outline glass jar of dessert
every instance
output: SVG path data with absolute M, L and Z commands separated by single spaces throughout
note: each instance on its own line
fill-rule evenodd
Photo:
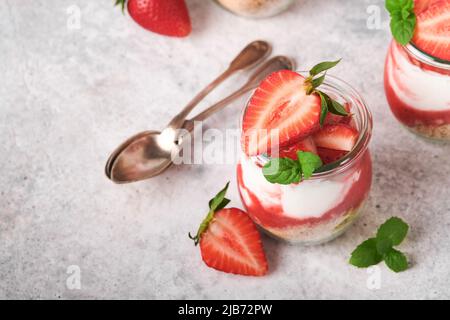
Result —
M 278 14 L 286 10 L 295 0 L 214 0 L 218 3 L 223 7 L 229 11 L 238 15 L 251 18 L 263 18 L 273 16 Z
M 272 158 L 268 153 L 248 152 L 248 146 L 243 141 L 240 162 L 237 167 L 237 179 L 241 199 L 250 216 L 261 229 L 276 238 L 290 242 L 306 245 L 322 243 L 333 239 L 344 232 L 362 211 L 370 190 L 372 178 L 372 164 L 368 147 L 372 131 L 372 116 L 364 101 L 354 89 L 342 80 L 328 76 L 321 86 L 321 93 L 325 93 L 332 99 L 340 103 L 348 112 L 348 116 L 327 115 L 323 124 L 318 126 L 318 108 L 312 109 L 307 105 L 320 103 L 316 97 L 305 96 L 302 92 L 301 79 L 306 79 L 309 75 L 297 72 L 301 82 L 294 85 L 281 85 L 289 75 L 282 75 L 268 79 L 266 85 L 262 82 L 259 95 L 256 90 L 243 112 L 241 127 L 243 137 L 249 126 L 246 122 L 275 123 L 279 134 L 279 145 L 278 156 L 296 159 L 296 151 L 307 151 L 320 156 L 323 164 L 308 180 L 287 184 L 276 184 L 269 182 L 263 173 L 263 168 Z M 254 107 L 262 103 L 265 107 L 259 109 Z M 297 132 L 303 132 L 299 141 Z M 281 90 L 273 88 L 278 86 L 284 86 Z M 276 107 L 276 112 L 270 111 L 265 112 Z
M 448 16 L 450 9 L 450 0 L 415 0 L 412 8 L 405 3 L 402 16 L 409 15 L 411 31 L 410 37 L 404 38 L 405 33 L 393 28 L 392 32 L 395 39 L 391 42 L 385 63 L 384 82 L 386 96 L 392 112 L 399 122 L 418 135 L 436 140 L 450 141 L 450 32 Z M 397 26 L 399 17 L 396 7 L 391 7 L 391 13 L 392 21 L 390 26 Z
M 392 112 L 401 123 L 415 133 L 425 137 L 437 140 L 445 140 L 450 141 L 450 61 L 443 61 L 426 54 L 411 44 L 403 46 L 393 40 L 388 51 L 385 67 L 384 82 L 386 96 Z

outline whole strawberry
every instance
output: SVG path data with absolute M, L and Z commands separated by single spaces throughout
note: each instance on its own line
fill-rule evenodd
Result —
M 136 23 L 148 30 L 163 35 L 175 37 L 185 37 L 189 35 L 192 29 L 188 10 L 184 0 L 116 0 L 116 5 L 120 5 L 124 11 L 126 6 L 130 15 Z

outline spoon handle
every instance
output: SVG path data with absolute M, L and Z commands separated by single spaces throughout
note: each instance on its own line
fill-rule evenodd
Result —
M 262 61 L 271 51 L 271 47 L 268 42 L 258 40 L 260 41 L 255 41 L 247 45 L 235 58 L 230 64 L 227 70 L 224 72 L 206 87 L 194 97 L 182 111 L 173 118 L 167 127 L 175 130 L 182 127 L 188 115 L 197 104 L 226 79 L 238 71 L 249 68 Z
M 189 131 L 189 132 L 193 130 L 195 121 L 202 121 L 206 119 L 215 113 L 221 110 L 230 103 L 243 95 L 248 92 L 256 88 L 261 82 L 263 80 L 272 73 L 281 70 L 292 70 L 296 67 L 294 61 L 284 56 L 278 56 L 273 58 L 272 58 L 265 63 L 253 73 L 245 85 L 227 97 L 213 105 L 208 108 L 193 118 L 185 121 L 183 128 Z

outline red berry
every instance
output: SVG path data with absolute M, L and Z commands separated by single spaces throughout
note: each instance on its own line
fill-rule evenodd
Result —
M 340 124 L 335 125 L 327 125 L 325 126 L 313 136 L 314 141 L 317 147 L 326 148 L 336 150 L 347 151 L 351 151 L 356 143 L 359 135 L 358 131 L 348 125 Z
M 450 0 L 441 0 L 434 2 L 424 11 L 417 16 L 417 21 L 414 35 L 412 42 L 420 49 L 428 54 L 441 60 L 450 61 Z
M 234 208 L 223 209 L 215 213 L 213 219 L 209 224 L 206 231 L 201 235 L 200 242 L 201 255 L 204 262 L 210 267 L 224 272 L 243 275 L 256 276 L 262 276 L 268 273 L 268 265 L 259 233 L 254 223 L 248 215 L 240 209 Z
M 246 154 L 250 156 L 261 154 L 267 152 L 272 148 L 279 146 L 280 148 L 292 144 L 305 138 L 318 129 L 321 107 L 320 97 L 316 94 L 307 95 L 305 88 L 305 78 L 297 73 L 290 71 L 284 70 L 273 73 L 265 79 L 255 91 L 248 105 L 243 118 L 243 135 L 242 139 L 243 149 Z M 278 141 L 274 136 L 278 133 Z
M 128 0 L 127 8 L 130 15 L 134 21 L 147 30 L 164 35 L 176 37 L 185 37 L 189 35 L 192 29 L 188 10 L 184 0 Z M 122 2 L 127 0 L 121 0 Z

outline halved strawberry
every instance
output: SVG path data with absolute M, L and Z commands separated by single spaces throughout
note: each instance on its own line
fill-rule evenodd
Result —
M 268 266 L 261 240 L 260 235 L 254 223 L 248 215 L 243 211 L 237 208 L 223 209 L 231 201 L 225 197 L 229 184 L 228 182 L 225 187 L 212 199 L 209 202 L 209 210 L 208 214 L 201 224 L 195 236 L 189 235 L 196 245 L 200 242 L 200 247 L 203 261 L 210 267 L 224 272 L 245 275 L 260 276 L 265 275 L 268 271 Z
M 436 2 L 436 0 L 414 0 L 414 11 L 416 15 L 417 15 L 428 9 L 429 6 L 434 2 Z
M 280 149 L 278 157 L 283 158 L 290 158 L 297 161 L 298 157 L 297 152 L 299 151 L 310 152 L 316 154 L 317 154 L 317 149 L 313 140 L 310 136 L 307 138 L 302 140 L 294 144 Z
M 244 115 L 243 122 L 243 130 L 242 143 L 244 152 L 250 156 L 261 154 L 266 152 L 272 148 L 278 146 L 283 147 L 294 143 L 308 136 L 319 128 L 319 122 L 321 107 L 320 97 L 316 94 L 307 95 L 305 88 L 305 78 L 295 72 L 284 70 L 273 73 L 265 79 L 255 91 L 251 98 Z
M 234 208 L 223 209 L 215 213 L 213 218 L 208 227 L 201 237 L 200 242 L 201 253 L 203 261 L 210 267 L 224 272 L 244 275 L 259 276 L 265 275 L 268 271 L 268 266 L 266 258 L 259 233 L 254 223 L 248 215 L 240 209 Z
M 327 125 L 323 127 L 320 131 L 313 135 L 313 139 L 317 147 L 326 148 L 336 150 L 347 151 L 351 151 L 356 143 L 359 135 L 358 131 L 348 125 L 342 124 L 335 125 Z
M 428 8 L 417 16 L 417 21 L 414 35 L 412 41 L 418 48 L 430 55 L 439 59 L 450 61 L 450 0 L 441 0 L 432 3 Z
M 334 114 L 330 112 L 326 115 L 324 122 L 325 125 L 332 124 L 349 124 L 352 119 L 351 112 L 351 108 L 349 103 L 344 103 L 343 106 L 349 115 L 347 116 L 342 116 Z
M 328 164 L 336 161 L 340 159 L 345 156 L 348 152 L 346 151 L 336 150 L 325 148 L 317 148 L 318 152 L 318 154 L 324 164 Z

